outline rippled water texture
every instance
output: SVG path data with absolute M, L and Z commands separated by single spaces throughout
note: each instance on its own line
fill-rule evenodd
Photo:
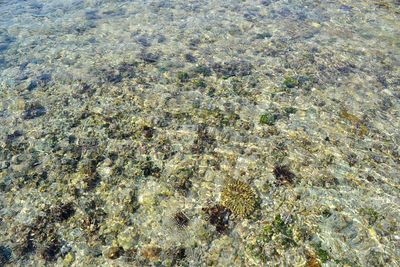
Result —
M 305 0 L 217 1 L 170 1 L 52 0 L 44 1 L 0 0 L 0 266 L 385 266 L 400 266 L 399 196 L 400 184 L 400 91 L 400 7 L 398 0 L 324 1 Z

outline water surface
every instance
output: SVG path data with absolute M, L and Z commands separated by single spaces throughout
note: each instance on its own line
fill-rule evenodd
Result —
M 213 1 L 150 1 L 68 0 L 34 1 L 8 0 L 0 3 L 0 265 L 17 266 L 399 266 L 399 262 L 400 92 L 400 29 L 398 1 L 313 1 L 309 0 Z

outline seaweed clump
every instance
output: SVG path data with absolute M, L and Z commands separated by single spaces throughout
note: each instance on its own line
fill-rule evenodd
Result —
M 55 206 L 57 207 L 48 208 L 44 210 L 45 215 L 39 215 L 31 226 L 25 227 L 19 230 L 20 234 L 16 241 L 16 253 L 18 257 L 26 255 L 29 253 L 37 251 L 42 258 L 47 261 L 55 261 L 60 254 L 63 243 L 56 234 L 56 224 L 65 221 L 74 215 L 75 211 L 73 203 L 66 203 Z
M 179 212 L 177 212 L 174 216 L 174 220 L 177 226 L 181 228 L 185 228 L 189 223 L 189 218 L 181 211 Z
M 179 81 L 185 83 L 183 82 L 188 82 L 190 78 L 190 76 L 187 72 L 181 71 L 180 70 L 177 74 L 177 78 Z
M 228 209 L 232 211 L 233 214 L 239 217 L 243 218 L 248 216 L 254 212 L 257 203 L 256 199 L 256 195 L 254 191 L 247 183 L 234 179 L 227 182 L 222 192 L 221 199 L 221 204 Z
M 22 115 L 22 118 L 25 120 L 29 120 L 34 119 L 38 117 L 40 117 L 46 114 L 47 112 L 46 108 L 40 104 L 35 102 L 28 105 Z
M 206 214 L 205 219 L 209 222 L 214 226 L 215 226 L 217 232 L 221 234 L 226 232 L 228 228 L 229 224 L 229 217 L 231 213 L 231 211 L 222 206 L 217 204 L 211 207 L 206 207 L 202 209 L 205 213 Z
M 49 213 L 50 219 L 52 221 L 57 222 L 61 222 L 66 220 L 72 216 L 74 215 L 75 211 L 74 206 L 72 202 L 67 202 L 69 203 L 62 204 L 51 209 Z
M 276 180 L 275 184 L 279 186 L 282 185 L 288 184 L 292 184 L 294 182 L 295 176 L 289 169 L 287 166 L 282 166 L 278 165 L 277 167 L 276 165 L 273 171 L 275 178 L 276 176 Z
M 260 124 L 264 125 L 268 125 L 270 126 L 274 125 L 278 117 L 276 114 L 270 113 L 265 113 L 260 116 Z
M 271 240 L 273 236 L 279 236 L 281 242 L 284 246 L 288 246 L 292 244 L 296 244 L 293 238 L 293 231 L 289 224 L 290 222 L 290 217 L 286 218 L 284 218 L 280 215 L 276 215 L 278 216 L 275 216 L 274 220 L 270 225 L 266 225 L 263 230 L 264 234 L 263 232 L 264 239 L 268 241 Z
M 43 247 L 41 247 L 40 254 L 43 259 L 47 261 L 55 261 L 57 257 L 61 250 L 61 243 L 58 238 L 57 236 L 53 235 L 52 236 L 49 241 L 45 243 Z
M 284 80 L 283 85 L 288 88 L 293 88 L 299 85 L 298 79 L 297 81 L 295 78 L 287 76 Z

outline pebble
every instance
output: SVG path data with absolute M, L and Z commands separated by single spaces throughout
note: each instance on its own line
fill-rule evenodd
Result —
M 6 161 L 2 161 L 1 163 L 0 161 L 0 170 L 6 169 L 10 166 L 10 162 Z
M 116 259 L 120 257 L 122 253 L 122 252 L 120 247 L 112 246 L 103 251 L 103 256 L 109 259 Z

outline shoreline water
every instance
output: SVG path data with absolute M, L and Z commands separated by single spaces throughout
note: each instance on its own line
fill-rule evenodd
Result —
M 399 4 L 393 1 L 247 1 L 34 1 L 0 1 L 0 265 L 11 266 L 380 266 L 399 266 L 399 195 L 400 137 Z

